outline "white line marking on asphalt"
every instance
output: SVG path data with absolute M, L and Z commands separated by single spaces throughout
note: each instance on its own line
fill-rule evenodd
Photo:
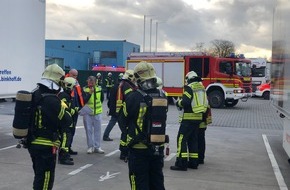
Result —
M 16 145 L 13 145 L 8 147 L 2 148 L 1 147 L 0 151 L 5 150 L 12 148 L 16 148 Z
M 271 148 L 268 140 L 266 135 L 264 134 L 262 134 L 262 135 L 267 152 L 272 165 L 273 170 L 277 180 L 280 190 L 288 190 L 287 186 L 286 186 L 285 182 L 278 165 L 274 155 Z
M 105 155 L 105 157 L 108 157 L 113 155 L 119 152 L 120 152 L 120 150 L 116 150 L 114 151 L 113 151 Z
M 74 175 L 82 171 L 87 168 L 91 167 L 93 164 L 87 164 L 83 166 L 78 169 L 73 171 L 68 174 L 69 175 Z
M 164 160 L 165 161 L 170 161 L 174 156 L 175 158 L 176 153 L 171 153 L 171 154 L 167 156 Z
M 113 178 L 117 175 L 121 173 L 119 172 L 110 174 L 109 171 L 105 174 L 107 175 L 104 175 L 100 176 L 99 182 L 100 181 L 102 181 L 107 180 Z

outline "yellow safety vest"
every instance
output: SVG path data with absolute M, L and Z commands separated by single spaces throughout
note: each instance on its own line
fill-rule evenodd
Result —
M 190 83 L 189 86 L 192 90 L 193 91 L 193 95 L 191 104 L 193 112 L 194 113 L 205 113 L 207 109 L 208 105 L 208 102 L 206 92 L 204 87 L 201 83 L 197 82 L 192 82 L 194 83 Z
M 101 89 L 102 91 L 101 87 L 97 86 L 94 86 L 95 90 L 86 104 L 88 106 L 94 111 L 93 114 L 94 115 L 96 115 L 102 113 L 102 109 L 101 94 Z M 89 87 L 85 87 L 84 90 L 86 92 L 90 92 L 90 88 Z

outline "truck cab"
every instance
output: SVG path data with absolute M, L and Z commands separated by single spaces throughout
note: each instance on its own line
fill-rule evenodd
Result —
M 187 56 L 185 58 L 186 65 L 186 73 L 190 71 L 194 71 L 200 76 L 202 76 L 204 86 L 206 87 L 207 92 L 210 105 L 214 108 L 231 107 L 235 106 L 238 102 L 241 99 L 245 101 L 252 95 L 252 90 L 250 60 L 245 59 L 241 57 L 231 56 L 233 57 L 222 58 L 209 56 L 193 57 Z

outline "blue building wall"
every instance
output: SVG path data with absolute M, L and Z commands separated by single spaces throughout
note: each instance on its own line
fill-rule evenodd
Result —
M 129 53 L 136 52 L 140 52 L 140 46 L 126 41 L 126 40 L 120 41 L 90 40 L 46 40 L 45 47 L 46 64 L 57 63 L 65 69 L 74 68 L 80 70 L 91 70 L 92 66 L 96 64 L 100 64 L 108 66 L 125 66 L 126 60 Z

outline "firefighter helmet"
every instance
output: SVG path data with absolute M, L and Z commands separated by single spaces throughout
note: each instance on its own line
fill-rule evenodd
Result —
M 124 74 L 123 73 L 119 73 L 118 78 L 120 80 L 123 78 Z
M 72 90 L 73 88 L 76 84 L 76 79 L 72 77 L 66 77 L 63 82 L 64 89 L 67 90 Z
M 97 75 L 97 77 L 101 77 L 101 73 L 97 73 L 96 77 Z
M 196 72 L 192 71 L 191 71 L 187 73 L 185 79 L 188 85 L 190 82 L 198 82 L 202 81 L 200 77 L 198 76 Z
M 157 82 L 157 87 L 158 89 L 162 89 L 163 87 L 163 83 L 161 78 L 160 77 L 156 77 L 157 81 L 156 84 Z
M 56 64 L 52 64 L 48 66 L 47 66 L 44 71 L 42 75 L 43 80 L 44 79 L 48 79 L 51 80 L 56 83 L 59 84 L 60 84 L 61 79 L 65 76 L 65 73 L 61 67 Z
M 156 81 L 156 73 L 154 68 L 152 64 L 145 61 L 141 61 L 135 66 L 134 71 L 134 75 L 137 83 L 141 83 L 145 81 L 151 79 L 155 79 Z
M 126 70 L 125 75 L 124 73 L 123 79 L 126 79 L 130 81 L 134 81 L 134 71 L 132 70 Z

